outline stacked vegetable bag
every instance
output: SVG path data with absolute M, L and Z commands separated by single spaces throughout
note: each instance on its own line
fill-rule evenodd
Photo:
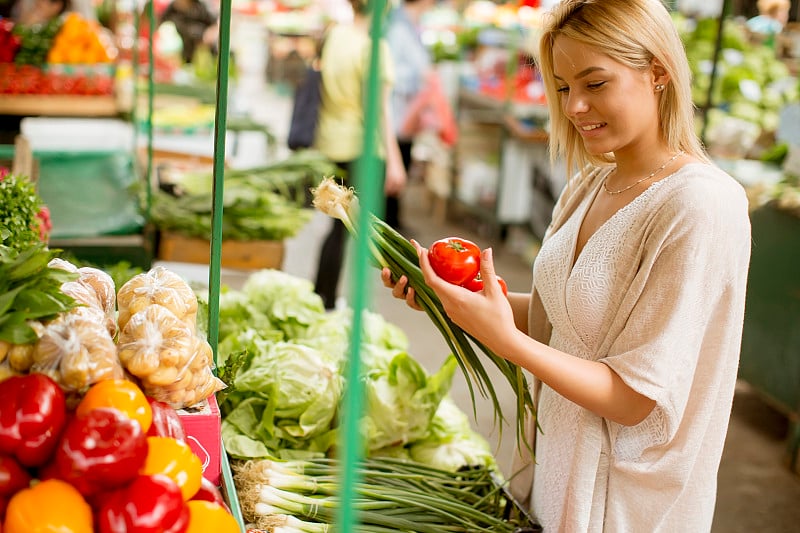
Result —
M 228 385 L 218 396 L 223 417 L 222 434 L 231 462 L 245 520 L 266 531 L 324 531 L 333 521 L 338 502 L 336 479 L 341 473 L 335 449 L 344 414 L 340 411 L 353 317 L 350 308 L 327 312 L 309 281 L 274 269 L 254 272 L 239 290 L 225 290 L 220 297 L 219 348 L 220 376 Z M 438 370 L 430 375 L 410 353 L 406 333 L 377 314 L 364 310 L 360 371 L 365 395 L 365 412 L 359 423 L 367 462 L 363 466 L 366 478 L 354 503 L 359 509 L 373 509 L 373 513 L 359 515 L 365 531 L 379 531 L 377 525 L 396 531 L 462 531 L 486 529 L 509 532 L 528 518 L 502 518 L 509 501 L 488 442 L 471 428 L 468 418 L 447 395 L 458 364 L 453 356 L 446 357 Z M 415 528 L 408 525 L 413 514 L 420 520 Z
M 176 408 L 198 405 L 224 385 L 212 374 L 209 344 L 198 336 L 195 329 L 197 301 L 189 286 L 176 275 L 160 268 L 136 275 L 122 285 L 118 293 L 111 275 L 92 267 L 79 267 L 61 258 L 42 241 L 41 203 L 32 184 L 24 177 L 4 174 L 0 182 L 0 523 L 5 533 L 54 531 L 119 533 L 148 532 L 180 533 L 212 530 L 230 532 L 239 530 L 215 486 L 203 478 L 203 466 L 186 441 L 186 431 Z M 148 319 L 157 313 L 157 324 Z
M 90 267 L 77 267 L 66 261 L 54 257 L 55 253 L 39 245 L 18 252 L 6 247 L 0 248 L 0 288 L 4 295 L 0 332 L 0 374 L 5 376 L 29 373 L 43 373 L 54 379 L 66 392 L 71 403 L 78 400 L 89 387 L 102 380 L 123 378 L 126 374 L 137 380 L 147 394 L 178 409 L 197 405 L 223 387 L 222 382 L 212 374 L 212 349 L 195 331 L 196 299 L 188 284 L 175 274 L 160 267 L 133 277 L 116 293 L 112 278 L 101 270 Z M 117 306 L 120 319 L 116 320 Z
M 24 26 L 4 19 L 0 23 L 0 94 L 75 95 L 112 95 L 114 87 L 115 61 L 117 51 L 113 39 L 94 21 L 84 19 L 76 13 L 70 13 L 66 17 L 53 19 L 45 25 Z

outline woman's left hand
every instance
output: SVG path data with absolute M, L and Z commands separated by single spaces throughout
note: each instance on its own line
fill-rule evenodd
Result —
M 450 319 L 456 324 L 492 350 L 498 346 L 498 342 L 517 331 L 511 306 L 499 283 L 495 272 L 491 247 L 481 251 L 480 274 L 484 282 L 483 291 L 475 292 L 447 281 L 437 275 L 430 264 L 428 250 L 412 239 L 418 254 L 421 269 L 426 283 L 437 295 Z

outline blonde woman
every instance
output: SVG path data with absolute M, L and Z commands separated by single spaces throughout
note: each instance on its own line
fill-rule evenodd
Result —
M 495 352 L 532 372 L 541 432 L 530 431 L 536 464 L 522 448 L 511 483 L 516 495 L 529 503 L 546 531 L 702 532 L 711 528 L 716 496 L 716 480 L 731 408 L 739 356 L 750 249 L 750 227 L 744 188 L 709 161 L 694 131 L 689 68 L 682 44 L 665 6 L 658 0 L 564 0 L 549 13 L 541 39 L 539 63 L 546 89 L 552 125 L 550 143 L 552 157 L 563 158 L 575 173 L 558 203 L 534 265 L 532 293 L 503 295 L 495 275 L 491 249 L 484 250 L 480 264 L 486 288 L 478 294 L 445 282 L 432 271 L 426 249 L 417 245 L 425 282 L 435 290 L 451 319 Z M 395 282 L 385 270 L 383 282 L 414 308 L 414 292 L 403 277 Z

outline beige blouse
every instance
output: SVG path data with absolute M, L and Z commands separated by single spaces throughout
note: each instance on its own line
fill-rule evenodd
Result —
M 652 185 L 597 229 L 571 268 L 578 231 L 584 215 L 608 170 L 597 170 L 582 183 L 562 195 L 534 266 L 534 296 L 531 300 L 530 331 L 534 338 L 575 356 L 608 364 L 633 389 L 657 402 L 654 411 L 637 426 L 624 426 L 604 419 L 568 401 L 540 382 L 534 382 L 541 430 L 535 438 L 536 469 L 522 451 L 516 466 L 528 465 L 512 482 L 512 490 L 521 501 L 530 501 L 532 510 L 547 531 L 608 531 L 613 532 L 710 531 L 716 496 L 716 476 L 726 435 L 738 365 L 750 251 L 750 230 L 746 196 L 741 186 L 717 167 L 694 162 Z

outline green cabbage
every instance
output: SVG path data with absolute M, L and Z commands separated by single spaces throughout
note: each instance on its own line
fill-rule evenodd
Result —
M 409 449 L 410 456 L 415 461 L 440 469 L 454 472 L 463 467 L 479 465 L 491 467 L 496 467 L 496 461 L 488 442 L 483 436 L 471 429 L 469 421 L 465 413 L 459 409 L 449 396 L 442 399 L 431 423 L 429 437 L 412 444 Z
M 388 359 L 389 352 L 378 348 L 370 347 L 364 352 L 371 352 L 371 359 L 376 366 L 366 367 L 363 378 L 366 414 L 361 421 L 361 430 L 369 451 L 391 446 L 402 445 L 426 437 L 432 419 L 442 399 L 449 391 L 457 365 L 455 357 L 449 356 L 437 373 L 429 376 L 422 366 L 406 352 L 397 352 Z
M 320 296 L 314 292 L 313 284 L 308 280 L 294 276 L 278 270 L 265 269 L 253 273 L 246 281 L 241 292 L 246 295 L 246 299 L 254 310 L 265 315 L 269 320 L 273 327 L 282 331 L 287 339 L 293 339 L 301 336 L 307 327 L 318 319 L 325 311 L 323 302 Z
M 249 368 L 235 378 L 233 382 L 236 394 L 252 393 L 252 397 L 265 400 L 265 407 L 258 422 L 265 435 L 282 439 L 312 437 L 330 429 L 342 393 L 343 383 L 340 368 L 340 361 L 310 347 L 288 342 L 278 342 L 267 346 L 265 351 L 255 356 Z M 241 402 L 227 417 L 236 417 L 242 406 Z

